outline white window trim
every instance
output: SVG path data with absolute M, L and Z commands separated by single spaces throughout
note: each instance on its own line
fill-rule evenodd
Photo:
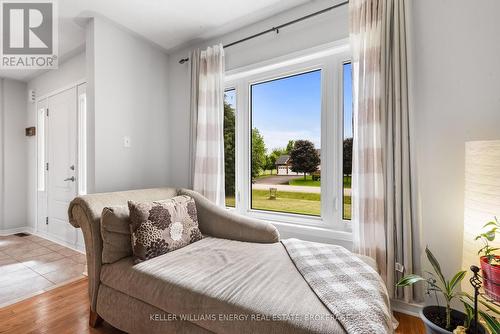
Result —
M 295 229 L 318 235 L 326 233 L 344 240 L 351 240 L 351 225 L 349 221 L 344 221 L 342 216 L 343 180 L 342 158 L 343 142 L 343 64 L 350 60 L 349 43 L 348 39 L 342 40 L 259 63 L 226 72 L 225 81 L 226 90 L 236 89 L 236 113 L 235 117 L 236 127 L 235 206 L 238 213 L 272 222 L 286 229 Z M 250 156 L 250 130 L 251 126 L 250 103 L 250 95 L 251 85 L 275 79 L 312 71 L 321 69 L 321 148 L 322 152 L 321 167 L 322 172 L 321 217 L 309 216 L 289 213 L 273 212 L 251 209 Z
M 78 195 L 87 195 L 87 84 L 83 83 L 77 86 L 77 97 L 78 101 L 77 110 L 77 123 L 78 143 L 77 154 L 78 164 L 77 162 L 78 169 L 77 174 L 78 172 Z
M 47 108 L 46 104 L 46 100 L 45 100 L 38 103 L 36 108 L 37 126 L 38 130 L 36 135 L 37 141 L 37 192 L 44 192 L 46 185 L 46 163 L 47 159 L 46 154 L 46 136 L 45 136 L 47 120 L 46 112 Z

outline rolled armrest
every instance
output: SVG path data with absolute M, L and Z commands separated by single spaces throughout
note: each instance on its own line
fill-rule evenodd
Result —
M 99 279 L 102 263 L 101 255 L 102 253 L 102 240 L 100 232 L 100 212 L 98 212 L 98 208 L 93 208 L 85 198 L 77 197 L 71 203 L 68 211 L 70 223 L 75 227 L 82 229 L 85 244 L 87 263 L 87 269 L 89 280 L 88 286 L 91 308 L 95 313 L 96 309 L 97 294 L 99 285 Z
M 179 189 L 179 195 L 187 195 L 194 198 L 198 214 L 198 220 L 201 232 L 204 234 L 219 238 L 258 243 L 272 243 L 279 242 L 280 238 L 279 233 L 275 226 L 264 221 L 243 216 L 217 206 L 200 194 L 194 191 L 185 189 Z
M 177 194 L 177 189 L 165 187 L 165 188 L 142 189 L 108 193 L 91 194 L 75 198 L 70 204 L 68 212 L 70 222 L 74 227 L 81 228 L 83 233 L 85 244 L 87 261 L 89 284 L 89 293 L 91 309 L 96 313 L 96 307 L 97 297 L 100 281 L 100 275 L 102 263 L 102 252 L 103 244 L 100 227 L 102 210 L 107 206 L 126 205 L 129 200 L 138 201 L 149 201 L 162 200 L 173 197 Z

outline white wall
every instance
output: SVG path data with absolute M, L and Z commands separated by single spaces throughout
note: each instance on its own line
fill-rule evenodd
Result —
M 4 232 L 27 226 L 26 199 L 27 201 L 26 191 L 27 157 L 25 153 L 25 143 L 27 139 L 25 135 L 26 114 L 25 109 L 27 97 L 27 91 L 25 82 L 6 79 L 0 79 L 0 138 L 0 180 L 0 231 Z
M 248 27 L 213 40 L 197 45 L 193 45 L 169 55 L 169 131 L 170 186 L 187 187 L 189 183 L 189 103 L 190 85 L 189 62 L 181 65 L 177 61 L 188 56 L 190 51 L 197 47 L 201 48 L 220 43 L 226 44 L 243 38 L 332 5 L 332 1 L 319 1 L 303 6 L 298 7 Z M 334 10 L 280 30 L 279 34 L 271 33 L 229 48 L 225 50 L 226 64 L 226 71 L 270 59 L 286 55 L 298 51 L 335 41 L 348 37 L 348 9 L 346 5 Z M 324 232 L 293 229 L 278 226 L 282 237 L 294 237 L 321 242 L 334 242 L 348 248 L 352 246 L 350 241 L 344 240 L 318 237 Z
M 465 141 L 500 138 L 500 45 L 497 41 L 500 30 L 497 15 L 500 11 L 500 1 L 489 0 L 478 3 L 462 0 L 420 0 L 408 2 L 410 9 L 410 67 L 413 75 L 411 85 L 412 105 L 415 116 L 416 158 L 418 164 L 422 218 L 422 243 L 433 249 L 442 261 L 446 272 L 450 273 L 457 270 L 461 264 L 463 225 L 464 155 Z M 227 43 L 313 11 L 311 6 L 303 6 L 245 29 L 199 45 L 193 45 L 169 56 L 169 81 L 170 183 L 177 186 L 186 186 L 188 182 L 189 92 L 189 64 L 179 65 L 178 60 L 187 56 L 191 49 L 221 42 Z M 342 38 L 348 37 L 347 7 L 342 7 L 331 12 L 282 30 L 279 35 L 269 34 L 226 50 L 226 66 L 228 70 Z M 326 2 L 318 2 L 313 5 L 324 9 Z
M 94 166 L 89 166 L 91 184 L 88 190 L 99 192 L 162 186 L 167 184 L 169 171 L 167 151 L 169 130 L 167 122 L 167 64 L 168 56 L 150 43 L 126 31 L 106 19 L 98 17 L 89 22 L 87 37 L 89 76 L 89 121 L 95 125 L 89 132 L 92 146 L 90 150 Z M 125 149 L 123 141 L 124 137 L 131 138 L 131 147 Z
M 423 243 L 428 245 L 435 253 L 448 274 L 457 271 L 461 264 L 463 224 L 465 141 L 500 138 L 500 45 L 499 41 L 500 25 L 498 18 L 500 11 L 500 2 L 496 0 L 473 1 L 463 0 L 419 0 L 410 2 L 412 14 L 411 19 L 412 43 L 413 103 L 416 120 L 417 154 L 421 192 L 423 233 Z
M 35 90 L 36 96 L 40 98 L 64 88 L 74 85 L 86 78 L 86 62 L 85 51 L 60 64 L 58 69 L 47 71 L 40 75 L 30 80 L 27 84 L 29 90 Z M 27 204 L 26 208 L 27 212 L 28 226 L 35 228 L 36 224 L 36 220 L 37 192 L 36 188 L 37 182 L 37 137 L 31 137 L 26 139 L 27 169 L 26 173 L 27 181 L 26 189 L 27 193 Z M 36 126 L 37 122 L 36 104 L 28 102 L 25 105 L 27 116 L 27 126 Z M 27 92 L 26 97 L 25 101 L 27 101 Z
M 60 64 L 58 69 L 47 71 L 40 75 L 32 79 L 28 83 L 28 89 L 35 89 L 37 97 L 41 97 L 53 92 L 69 86 L 86 79 L 86 61 L 85 52 L 82 52 Z M 28 105 L 33 107 L 33 104 Z
M 318 1 L 305 6 L 301 6 L 235 32 L 201 44 L 188 47 L 169 56 L 169 103 L 170 163 L 171 167 L 170 180 L 171 185 L 184 187 L 188 186 L 189 177 L 188 172 L 189 168 L 189 103 L 190 85 L 189 62 L 182 65 L 178 63 L 179 59 L 187 57 L 190 51 L 198 47 L 203 48 L 207 46 L 220 43 L 227 44 L 278 25 L 332 5 L 332 0 L 328 1 Z M 343 6 L 334 10 L 280 30 L 279 34 L 271 33 L 229 48 L 225 50 L 226 62 L 226 70 L 229 70 L 285 55 L 291 53 L 348 37 L 348 23 L 347 6 Z

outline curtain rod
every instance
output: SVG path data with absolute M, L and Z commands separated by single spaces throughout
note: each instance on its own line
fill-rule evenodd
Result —
M 273 32 L 279 33 L 280 29 L 288 26 L 302 21 L 324 13 L 342 6 L 348 4 L 350 1 L 345 1 L 326 8 L 316 12 L 307 15 L 287 22 L 283 24 L 277 26 L 255 34 L 241 39 L 223 46 L 223 48 L 227 48 L 241 43 L 261 36 L 268 33 Z M 179 63 L 182 64 L 189 61 L 189 56 L 185 58 L 181 59 L 180 58 Z

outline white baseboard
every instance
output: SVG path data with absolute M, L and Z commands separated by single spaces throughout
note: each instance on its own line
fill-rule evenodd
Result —
M 405 314 L 417 317 L 420 317 L 420 313 L 421 309 L 425 306 L 422 304 L 408 303 L 398 300 L 392 300 L 391 298 L 391 307 L 392 311 L 394 311 Z
M 77 245 L 73 244 L 49 234 L 37 231 L 34 231 L 30 233 L 34 235 L 35 235 L 66 247 L 81 253 L 85 255 L 85 247 L 80 245 Z
M 22 226 L 24 227 L 19 227 L 17 228 L 0 230 L 0 236 L 6 236 L 18 233 L 26 233 L 33 234 L 34 229 L 32 227 L 28 226 Z
M 0 236 L 5 236 L 12 235 L 18 233 L 27 233 L 38 236 L 63 246 L 84 254 L 85 254 L 85 245 L 78 245 L 73 244 L 61 239 L 45 233 L 41 232 L 35 231 L 33 227 L 27 226 L 23 227 L 14 228 L 12 229 L 0 230 Z

